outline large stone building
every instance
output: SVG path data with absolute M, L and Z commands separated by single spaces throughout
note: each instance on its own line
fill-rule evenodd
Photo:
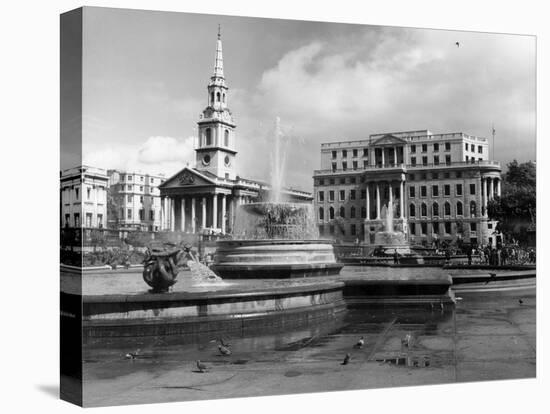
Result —
M 105 170 L 87 166 L 79 166 L 61 172 L 60 180 L 61 226 L 75 228 L 104 228 L 107 216 L 107 194 L 108 178 Z
M 198 123 L 198 144 L 196 148 L 196 163 L 194 168 L 186 167 L 160 185 L 161 205 L 161 229 L 166 230 L 189 232 L 210 231 L 216 233 L 228 233 L 232 230 L 236 209 L 239 204 L 265 199 L 270 190 L 270 185 L 260 181 L 243 178 L 237 175 L 236 127 L 232 114 L 228 107 L 229 91 L 224 75 L 221 37 L 218 33 L 214 70 L 207 88 L 207 107 L 203 110 Z M 284 199 L 296 201 L 311 201 L 312 197 L 310 193 L 287 188 L 283 190 Z
M 498 237 L 494 232 L 496 223 L 488 220 L 486 203 L 501 192 L 501 168 L 498 162 L 489 160 L 489 147 L 487 138 L 471 136 L 461 132 L 457 133 L 434 134 L 427 130 L 375 134 L 364 140 L 325 143 L 321 145 L 321 169 L 314 172 L 314 191 L 317 220 L 322 235 L 345 241 L 359 241 L 368 245 L 374 245 L 375 233 L 383 229 L 388 205 L 392 206 L 395 229 L 403 231 L 411 244 L 431 244 L 438 241 L 463 239 L 462 241 L 477 244 L 496 243 Z
M 160 228 L 160 209 L 161 205 L 159 185 L 166 179 L 163 174 L 153 175 L 144 173 L 115 170 L 108 170 L 109 183 L 108 196 L 108 225 L 110 228 L 123 229 L 130 229 L 148 231 L 158 231 Z

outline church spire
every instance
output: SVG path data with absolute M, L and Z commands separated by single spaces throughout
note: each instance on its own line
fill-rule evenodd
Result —
M 221 29 L 219 24 L 218 27 L 217 41 L 216 54 L 214 72 L 214 77 L 223 78 L 224 78 L 223 67 L 222 43 L 221 38 Z

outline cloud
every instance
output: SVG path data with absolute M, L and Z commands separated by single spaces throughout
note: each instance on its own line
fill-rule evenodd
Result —
M 186 138 L 178 138 L 166 136 L 153 136 L 142 142 L 134 145 L 130 144 L 121 144 L 107 147 L 85 150 L 83 154 L 85 164 L 107 169 L 117 169 L 148 172 L 154 174 L 161 173 L 167 175 L 171 175 L 175 173 L 186 165 L 194 165 L 194 137 L 190 136 Z

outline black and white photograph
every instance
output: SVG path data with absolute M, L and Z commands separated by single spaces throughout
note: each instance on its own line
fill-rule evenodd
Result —
M 61 334 L 74 330 L 79 353 L 67 335 L 61 338 L 61 397 L 85 406 L 120 405 L 528 378 L 536 376 L 536 106 L 535 73 L 536 40 L 535 36 L 90 7 L 83 7 L 61 15 L 61 161 L 60 186 Z
M 254 4 L 245 0 L 201 2 L 92 1 L 88 4 L 64 0 L 57 4 L 5 8 L 5 61 L 9 127 L 5 134 L 5 213 L 7 245 L 2 356 L 6 361 L 6 410 L 71 412 L 79 407 L 131 412 L 191 410 L 222 413 L 371 411 L 396 412 L 539 412 L 544 395 L 544 283 L 545 241 L 544 191 L 545 113 L 542 90 L 547 76 L 541 8 L 525 4 L 424 3 L 387 5 L 344 0 L 339 4 Z

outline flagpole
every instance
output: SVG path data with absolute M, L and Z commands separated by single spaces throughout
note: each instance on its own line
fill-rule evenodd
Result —
M 494 156 L 495 146 L 495 133 L 494 122 L 492 125 L 492 135 L 493 141 L 492 150 L 493 148 L 492 155 L 492 159 L 494 162 L 495 158 Z

